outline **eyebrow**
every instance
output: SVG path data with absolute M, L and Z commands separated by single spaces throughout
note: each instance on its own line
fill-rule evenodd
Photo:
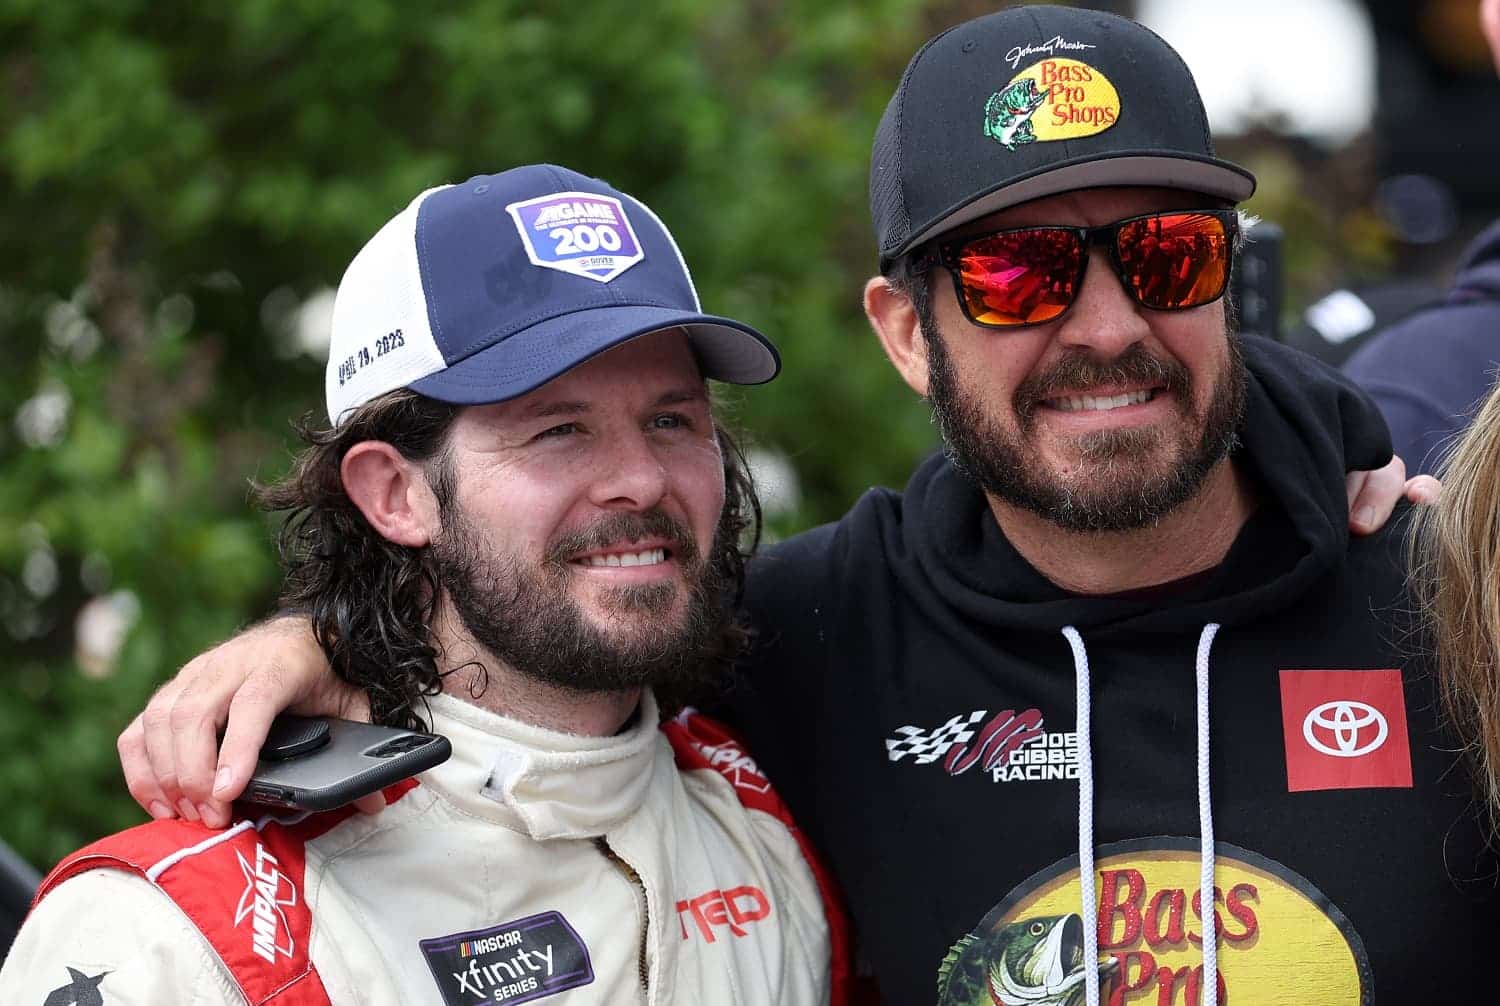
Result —
M 523 418 L 551 418 L 564 415 L 583 415 L 593 411 L 589 402 L 568 400 L 548 401 L 526 407 L 522 412 Z M 706 389 L 695 387 L 676 389 L 664 393 L 652 403 L 652 408 L 657 408 L 694 402 L 706 402 L 708 398 Z

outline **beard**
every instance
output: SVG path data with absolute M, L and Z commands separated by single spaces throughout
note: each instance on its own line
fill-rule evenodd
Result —
M 987 410 L 984 402 L 959 380 L 936 327 L 922 325 L 929 358 L 929 402 L 952 464 L 987 494 L 1038 515 L 1065 530 L 1077 532 L 1122 532 L 1150 526 L 1197 494 L 1212 469 L 1233 449 L 1244 408 L 1246 376 L 1237 338 L 1228 336 L 1229 354 L 1200 423 L 1190 413 L 1194 390 L 1191 375 L 1179 361 L 1156 358 L 1137 343 L 1115 360 L 1102 361 L 1089 356 L 1069 356 L 1045 372 L 1027 377 L 1011 398 L 1018 429 L 1008 430 Z M 1184 424 L 1171 455 L 1163 454 L 1172 431 L 1155 427 L 1097 431 L 1073 439 L 1081 458 L 1078 470 L 1070 479 L 1050 469 L 1035 440 L 1038 409 L 1046 400 L 1081 387 L 1145 382 L 1172 396 Z
M 444 595 L 473 639 L 514 670 L 542 683 L 577 692 L 605 692 L 648 686 L 677 698 L 694 696 L 718 678 L 730 619 L 725 600 L 727 578 L 717 565 L 703 559 L 688 528 L 658 509 L 640 514 L 614 514 L 583 530 L 551 541 L 540 565 L 525 565 L 518 556 L 500 553 L 489 538 L 455 503 L 442 506 L 442 534 L 431 545 L 433 568 Z M 666 538 L 683 575 L 682 581 L 595 589 L 607 626 L 590 617 L 568 589 L 571 579 L 581 575 L 569 557 L 624 540 L 636 542 L 649 537 Z

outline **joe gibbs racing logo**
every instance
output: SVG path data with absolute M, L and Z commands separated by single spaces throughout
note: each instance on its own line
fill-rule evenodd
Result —
M 1308 881 L 1279 863 L 1223 842 L 1216 845 L 1216 886 L 1207 898 L 1197 885 L 1200 866 L 1197 839 L 1158 837 L 1100 846 L 1096 861 L 1099 959 L 1091 963 L 1100 973 L 1102 1001 L 1111 1006 L 1196 1004 L 1202 1000 L 1201 949 L 1208 915 L 1218 943 L 1218 1001 L 1244 1006 L 1268 1006 L 1297 1001 L 1298 989 L 1318 989 L 1319 1001 L 1369 1006 L 1373 996 L 1368 960 L 1361 940 L 1341 911 Z M 1077 858 L 1070 856 L 1024 881 L 971 932 L 960 937 L 939 966 L 939 1006 L 1077 1006 L 1083 1001 L 1085 973 L 1091 962 L 1084 961 Z
M 1076 732 L 1046 732 L 1042 712 L 1035 708 L 1019 711 L 1004 709 L 991 715 L 984 709 L 954 716 L 930 731 L 915 725 L 900 726 L 885 743 L 889 760 L 896 763 L 910 757 L 916 765 L 939 763 L 949 775 L 959 775 L 976 768 L 990 775 L 993 782 L 1032 782 L 1077 779 L 1079 769 Z

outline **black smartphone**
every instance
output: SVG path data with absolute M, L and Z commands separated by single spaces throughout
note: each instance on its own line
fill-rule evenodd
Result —
M 315 811 L 334 809 L 440 764 L 452 755 L 449 739 L 438 735 L 331 718 L 310 718 L 285 715 L 276 718 L 261 751 L 257 767 L 240 799 L 250 803 Z

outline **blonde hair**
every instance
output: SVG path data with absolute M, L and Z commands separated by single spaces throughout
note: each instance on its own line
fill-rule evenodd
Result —
M 1500 387 L 1496 385 L 1463 437 L 1455 444 L 1439 468 L 1443 484 L 1440 503 L 1416 508 L 1408 541 L 1413 595 L 1429 634 L 1443 706 L 1474 766 L 1477 784 L 1487 803 L 1491 830 L 1500 835 Z

